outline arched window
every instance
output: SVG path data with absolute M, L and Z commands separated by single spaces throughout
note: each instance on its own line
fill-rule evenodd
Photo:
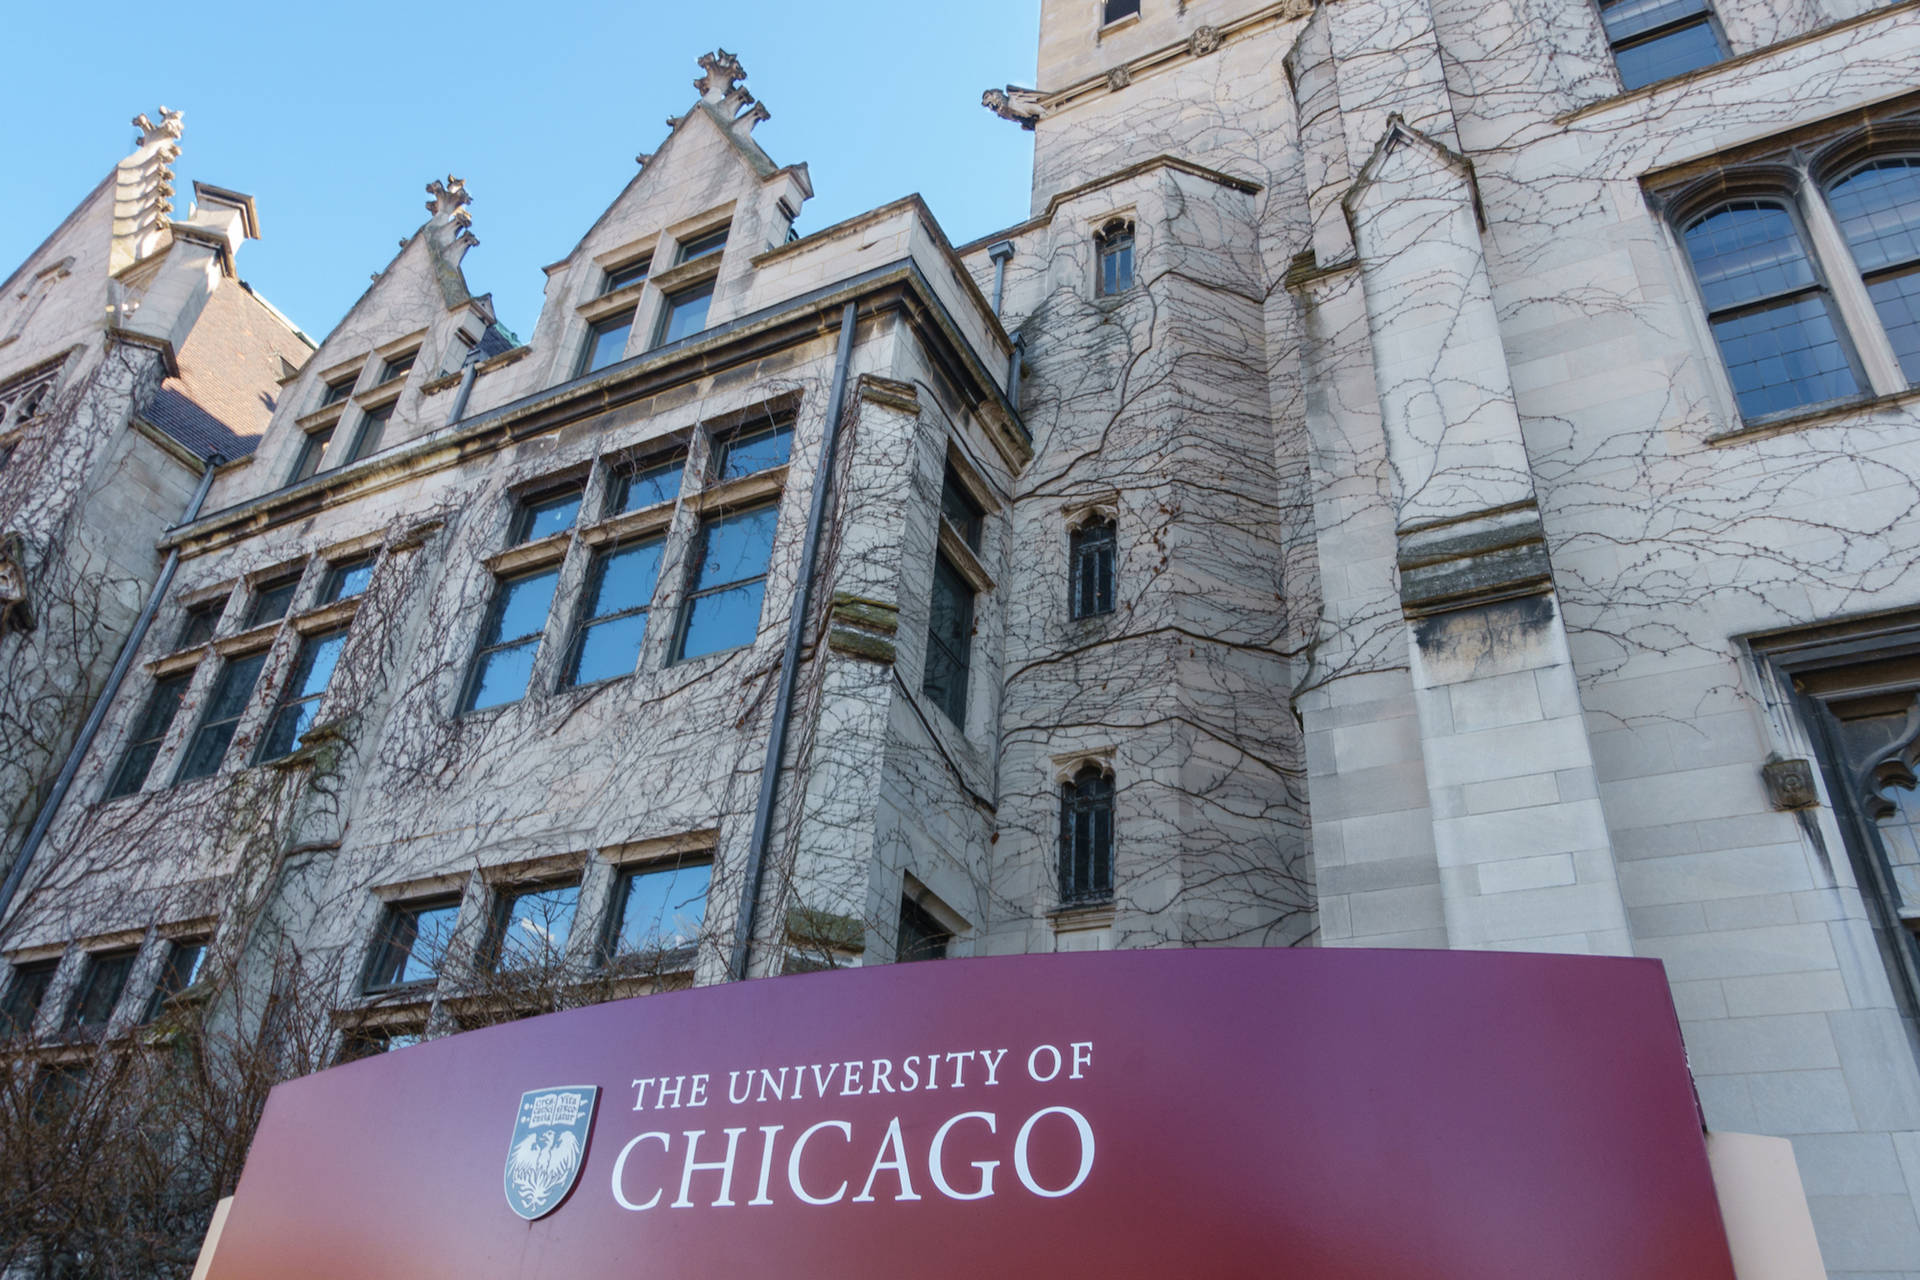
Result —
M 1732 200 L 1687 221 L 1682 234 L 1742 415 L 1751 418 L 1855 395 L 1863 388 L 1850 351 L 1835 322 L 1830 300 L 1807 253 L 1796 216 L 1781 201 L 1768 199 Z
M 1920 382 L 1920 158 L 1900 157 L 1872 161 L 1827 186 L 1829 204 L 1908 382 Z
M 1062 786 L 1060 856 L 1060 896 L 1063 904 L 1098 902 L 1111 898 L 1113 891 L 1113 812 L 1114 786 L 1112 777 L 1095 764 L 1088 764 Z
M 1075 620 L 1112 612 L 1115 607 L 1115 578 L 1116 526 L 1112 520 L 1096 518 L 1073 530 L 1070 536 L 1071 594 L 1071 614 Z
M 1101 296 L 1113 296 L 1129 290 L 1133 284 L 1134 232 L 1132 224 L 1116 219 L 1107 224 L 1095 237 L 1097 264 L 1097 293 Z

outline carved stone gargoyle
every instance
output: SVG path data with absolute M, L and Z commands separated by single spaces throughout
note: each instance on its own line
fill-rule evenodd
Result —
M 33 629 L 34 618 L 27 592 L 26 555 L 26 541 L 19 533 L 9 533 L 0 537 L 0 637 L 12 632 L 25 632 Z

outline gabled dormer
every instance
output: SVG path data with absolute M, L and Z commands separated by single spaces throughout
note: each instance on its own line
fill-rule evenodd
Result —
M 533 340 L 538 362 L 519 389 L 524 393 L 571 380 L 720 325 L 744 312 L 755 256 L 786 241 L 803 202 L 813 194 L 805 165 L 778 167 L 754 139 L 753 130 L 771 115 L 744 87 L 745 71 L 733 54 L 721 49 L 700 58 L 699 97 L 685 114 L 668 119 L 670 134 L 654 153 L 638 157 L 642 168 L 566 257 L 549 267 L 545 302 Z

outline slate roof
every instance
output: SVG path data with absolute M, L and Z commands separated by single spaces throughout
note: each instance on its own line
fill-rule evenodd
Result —
M 304 363 L 314 346 L 294 325 L 239 280 L 223 280 L 208 300 L 178 356 L 179 376 L 168 377 L 140 417 L 203 459 L 216 452 L 230 460 L 253 452 L 273 412 L 280 381 L 287 368 Z

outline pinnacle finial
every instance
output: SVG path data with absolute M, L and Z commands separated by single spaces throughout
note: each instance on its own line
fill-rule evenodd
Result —
M 133 117 L 131 123 L 142 132 L 135 143 L 136 148 L 156 142 L 176 143 L 184 131 L 183 112 L 169 109 L 163 105 L 159 109 L 160 119 L 157 123 L 143 112 Z
M 723 48 L 718 48 L 714 52 L 703 55 L 697 60 L 704 74 L 694 82 L 694 87 L 710 102 L 719 103 L 735 91 L 740 82 L 746 79 L 747 73 L 737 57 Z
M 433 198 L 426 203 L 426 209 L 437 218 L 448 217 L 458 226 L 464 228 L 471 224 L 473 218 L 464 209 L 472 200 L 463 180 L 449 173 L 444 181 L 436 179 L 427 184 L 425 190 Z

